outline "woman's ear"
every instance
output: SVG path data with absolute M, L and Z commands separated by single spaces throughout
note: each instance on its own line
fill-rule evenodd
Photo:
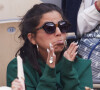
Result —
M 27 36 L 30 42 L 35 45 L 36 43 L 35 39 L 35 35 L 32 33 L 28 33 L 28 35 Z

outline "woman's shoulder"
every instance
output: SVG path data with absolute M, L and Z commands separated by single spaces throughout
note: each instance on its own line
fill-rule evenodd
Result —
M 74 66 L 76 69 L 81 71 L 88 70 L 88 68 L 91 68 L 91 60 L 87 59 L 84 59 L 77 56 L 74 62 Z
M 17 67 L 17 58 L 16 57 L 10 61 L 7 67 L 7 69 L 11 69 L 12 68 Z
M 17 63 L 18 63 L 17 57 L 16 57 L 10 61 L 7 67 L 8 68 L 12 68 L 17 67 Z M 23 60 L 25 61 L 22 60 L 23 66 L 24 68 L 27 67 L 29 68 L 30 66 L 32 68 L 31 64 L 29 63 L 28 59 Z
M 17 57 L 14 58 L 10 61 L 8 65 L 11 64 L 12 64 L 16 63 L 17 65 Z
M 77 62 L 82 63 L 80 62 L 85 63 L 91 64 L 91 60 L 89 59 L 85 59 L 78 56 L 76 56 L 75 62 Z

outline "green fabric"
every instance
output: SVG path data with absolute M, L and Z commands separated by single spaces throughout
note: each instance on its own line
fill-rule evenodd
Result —
M 63 57 L 62 57 L 58 63 L 55 68 L 51 68 L 47 65 L 40 59 L 37 61 L 39 62 L 42 73 L 42 74 L 41 78 L 36 70 L 34 70 L 34 69 L 28 61 L 24 62 L 24 65 L 23 63 L 25 78 L 26 90 L 59 90 L 57 89 L 62 90 L 85 90 L 85 88 L 83 87 L 87 86 L 91 88 L 93 88 L 92 83 L 92 78 L 91 65 L 91 61 L 89 60 L 85 60 L 78 57 L 76 59 L 74 62 L 72 62 Z M 11 86 L 11 82 L 17 77 L 17 60 L 16 58 L 12 60 L 9 64 L 7 68 L 7 85 L 10 86 Z

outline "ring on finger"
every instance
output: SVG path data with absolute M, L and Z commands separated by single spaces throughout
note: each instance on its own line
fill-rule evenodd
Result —
M 52 64 L 53 62 L 53 57 L 50 57 L 49 63 Z

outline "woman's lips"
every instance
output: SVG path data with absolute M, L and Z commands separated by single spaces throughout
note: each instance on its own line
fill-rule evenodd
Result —
M 57 40 L 55 44 L 58 45 L 64 45 L 64 41 L 62 40 L 58 40 L 58 42 Z

